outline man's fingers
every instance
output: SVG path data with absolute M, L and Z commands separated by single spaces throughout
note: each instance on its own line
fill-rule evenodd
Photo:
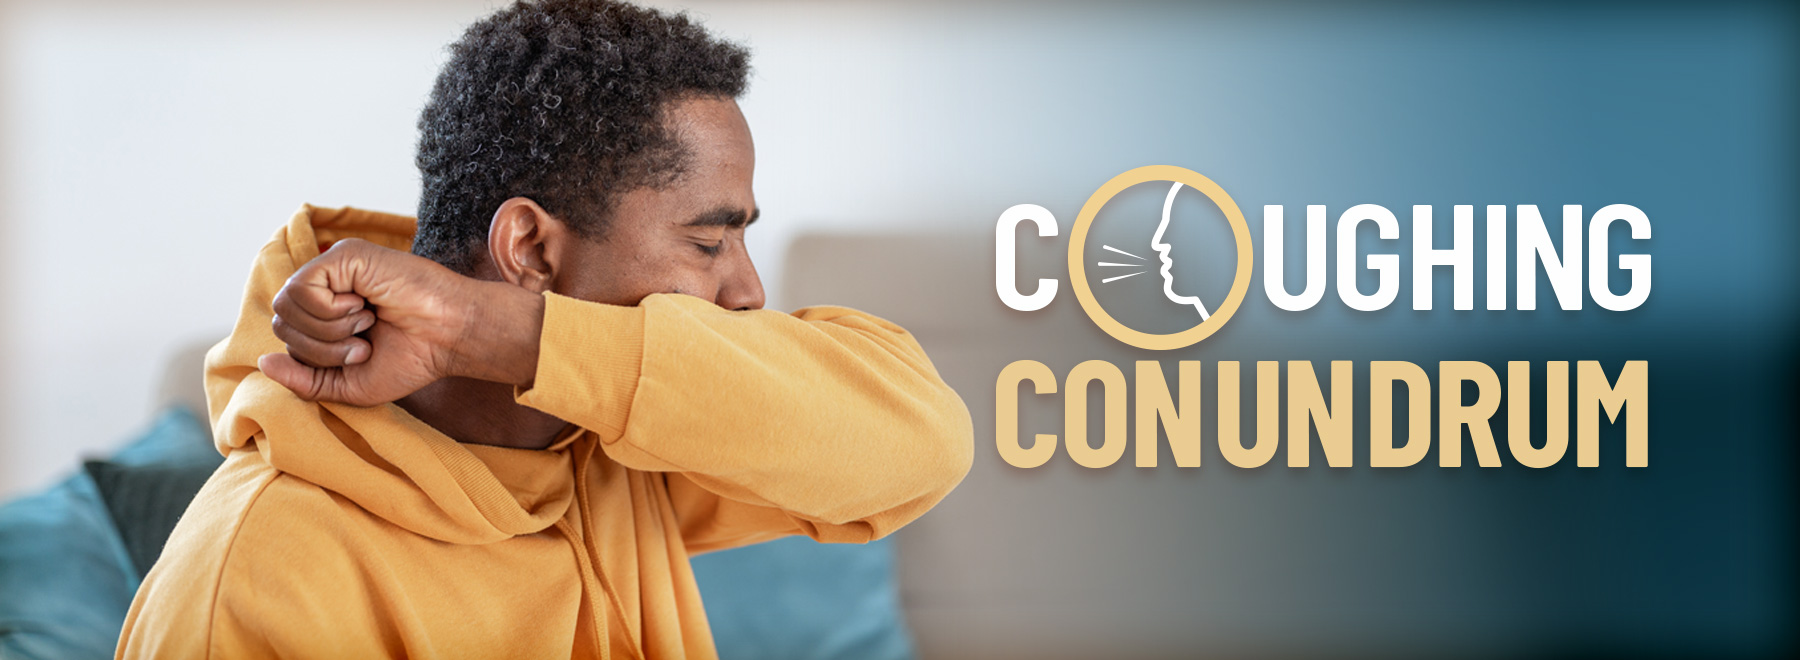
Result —
M 368 360 L 372 351 L 368 341 L 358 337 L 350 336 L 338 341 L 323 341 L 300 331 L 278 316 L 273 325 L 275 336 L 285 343 L 289 354 L 301 363 L 310 367 L 327 368 L 358 364 Z
M 363 309 L 343 317 L 335 319 L 322 319 L 303 313 L 285 315 L 277 313 L 272 322 L 278 337 L 282 337 L 284 330 L 301 334 L 316 340 L 329 343 L 343 341 L 372 327 L 377 320 L 373 310 Z
M 288 280 L 276 295 L 272 305 L 274 313 L 286 316 L 309 316 L 324 320 L 336 320 L 350 315 L 365 308 L 365 299 L 360 295 L 350 292 L 336 292 L 331 289 L 323 272 L 304 269 Z

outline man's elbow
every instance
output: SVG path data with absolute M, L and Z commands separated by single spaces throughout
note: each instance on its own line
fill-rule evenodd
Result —
M 850 514 L 856 521 L 830 534 L 808 531 L 814 538 L 826 542 L 863 543 L 883 538 L 913 522 L 936 506 L 963 480 L 971 469 L 973 457 L 973 427 L 966 407 L 952 394 L 953 405 L 945 406 L 934 415 L 932 424 L 914 426 L 904 444 L 908 449 L 905 456 L 896 456 L 886 484 L 900 488 L 890 492 L 897 497 Z
M 949 387 L 943 387 L 941 395 L 923 407 L 918 416 L 919 422 L 910 431 L 911 436 L 902 445 L 910 448 L 907 456 L 897 457 L 902 465 L 906 466 L 904 481 L 910 484 L 914 495 L 913 502 L 925 504 L 917 513 L 921 514 L 951 492 L 966 476 L 971 469 L 974 449 L 972 420 L 965 404 Z
M 935 472 L 927 478 L 938 485 L 938 489 L 945 495 L 965 478 L 972 466 L 974 447 L 972 419 L 966 405 L 953 391 L 945 387 L 946 401 L 939 405 L 937 420 L 931 435 L 933 441 L 928 443 Z
M 888 535 L 931 509 L 960 483 L 971 468 L 973 456 L 973 428 L 968 410 L 956 394 L 945 386 L 937 396 L 917 399 L 904 416 L 886 425 L 887 433 L 868 436 L 866 447 L 887 449 L 866 455 L 859 469 L 841 474 L 837 491 L 849 497 L 837 497 L 831 510 L 818 520 L 838 525 L 860 522 L 867 524 L 870 535 L 850 542 L 863 542 Z

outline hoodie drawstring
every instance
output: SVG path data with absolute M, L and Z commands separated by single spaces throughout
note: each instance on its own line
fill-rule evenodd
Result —
M 604 603 L 595 596 L 602 588 L 595 576 L 596 572 L 583 548 L 581 538 L 565 519 L 556 521 L 555 525 L 568 540 L 575 555 L 578 571 L 582 580 L 583 596 L 590 612 L 590 624 L 594 629 L 601 660 L 610 660 L 610 637 Z
M 624 611 L 606 578 L 601 562 L 592 545 L 585 542 L 585 534 L 578 534 L 566 518 L 558 521 L 556 525 L 570 541 L 583 581 L 584 596 L 593 615 L 593 624 L 596 629 L 602 660 L 611 660 L 610 635 L 605 608 L 610 607 L 620 616 L 624 617 Z M 576 501 L 584 528 L 591 529 L 592 513 L 589 504 L 591 500 L 588 479 L 590 461 L 598 443 L 590 432 L 576 441 L 575 481 Z M 640 642 L 632 636 L 628 626 L 620 626 L 626 630 L 626 646 L 634 660 L 643 660 Z

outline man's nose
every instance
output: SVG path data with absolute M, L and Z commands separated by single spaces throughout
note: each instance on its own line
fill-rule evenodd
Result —
M 715 304 L 726 309 L 736 311 L 762 309 L 765 303 L 765 293 L 757 271 L 747 251 L 743 249 L 733 250 L 733 256 L 723 276 Z

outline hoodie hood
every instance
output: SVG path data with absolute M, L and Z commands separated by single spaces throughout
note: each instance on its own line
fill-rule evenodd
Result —
M 259 356 L 286 350 L 272 330 L 272 299 L 290 276 L 337 241 L 355 237 L 397 250 L 409 250 L 416 225 L 414 218 L 351 208 L 330 209 L 304 206 L 260 251 L 246 286 L 242 308 L 231 336 L 208 352 L 205 379 L 215 443 L 220 452 L 257 451 L 269 465 L 339 495 L 395 525 L 436 540 L 461 544 L 484 544 L 545 530 L 563 517 L 574 498 L 572 452 L 588 443 L 564 441 L 547 451 L 461 445 L 393 404 L 365 407 L 305 401 L 260 373 L 256 366 Z

